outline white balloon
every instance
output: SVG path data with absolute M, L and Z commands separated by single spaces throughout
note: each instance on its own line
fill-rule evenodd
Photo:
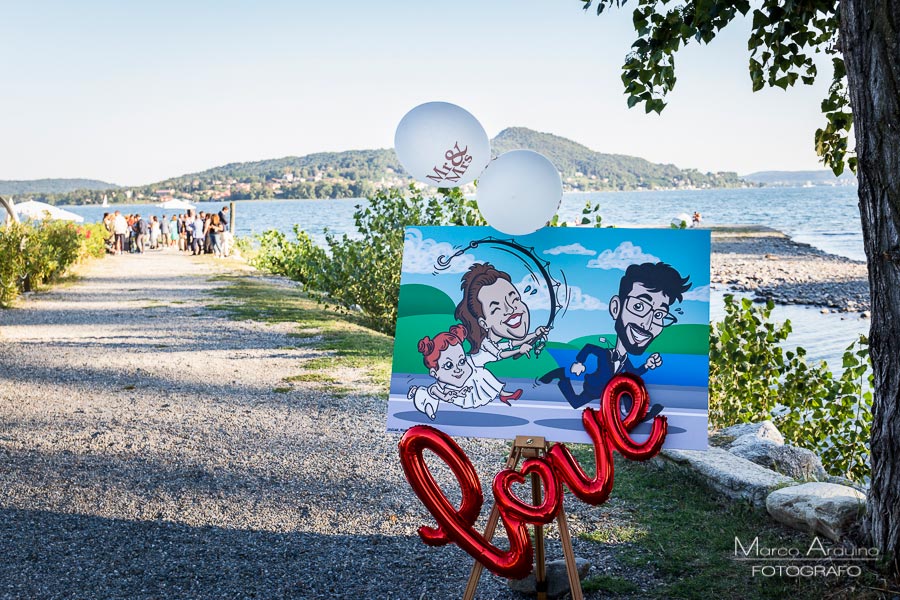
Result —
M 430 102 L 415 107 L 406 114 L 398 125 L 395 135 L 395 150 L 401 163 L 408 173 L 420 182 L 437 187 L 457 187 L 475 180 L 491 160 L 490 141 L 484 129 L 474 116 L 459 106 L 444 102 Z
M 533 232 L 542 227 L 556 214 L 562 199 L 562 185 L 559 172 L 549 159 L 538 153 L 530 150 L 514 150 L 503 154 L 489 164 L 479 179 L 476 193 L 479 210 L 490 225 L 501 232 L 514 235 L 522 235 Z

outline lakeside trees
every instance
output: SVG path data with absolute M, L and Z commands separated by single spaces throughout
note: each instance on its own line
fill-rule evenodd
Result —
M 871 480 L 863 529 L 868 542 L 874 544 L 890 561 L 894 575 L 900 575 L 900 470 L 895 466 L 900 463 L 900 18 L 900 0 L 813 0 L 805 2 L 765 0 L 752 13 L 749 69 L 754 91 L 770 86 L 786 89 L 799 81 L 809 85 L 819 76 L 811 54 L 823 52 L 832 58 L 833 71 L 829 91 L 821 106 L 826 125 L 815 132 L 816 151 L 838 176 L 846 164 L 858 174 L 861 218 L 872 299 L 870 346 L 875 388 L 871 442 Z M 632 16 L 637 38 L 623 65 L 622 78 L 630 107 L 643 103 L 646 113 L 665 109 L 664 97 L 675 87 L 675 53 L 690 41 L 708 43 L 738 16 L 751 14 L 750 1 L 688 0 L 674 4 L 667 0 L 637 0 Z M 598 15 L 608 8 L 623 6 L 628 0 L 580 0 L 586 10 L 595 4 Z M 848 148 L 851 125 L 856 139 L 855 153 Z

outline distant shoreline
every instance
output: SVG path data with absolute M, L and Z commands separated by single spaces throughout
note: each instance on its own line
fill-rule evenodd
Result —
M 725 286 L 750 294 L 758 301 L 770 299 L 779 304 L 797 304 L 821 307 L 825 310 L 836 312 L 854 312 L 866 314 L 870 309 L 870 303 L 867 268 L 865 263 L 825 252 L 807 244 L 796 242 L 782 232 L 763 226 L 737 226 L 712 227 L 711 283 Z

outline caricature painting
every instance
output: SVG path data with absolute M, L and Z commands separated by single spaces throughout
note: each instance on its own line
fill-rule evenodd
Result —
M 406 231 L 387 422 L 388 431 L 401 432 L 416 424 L 428 424 L 454 436 L 513 438 L 518 435 L 544 436 L 549 441 L 590 443 L 580 418 L 585 407 L 598 408 L 604 387 L 618 373 L 633 373 L 644 379 L 652 404 L 646 419 L 631 433 L 637 442 L 648 436 L 653 416 L 667 415 L 669 425 L 665 448 L 707 449 L 710 247 L 709 232 L 696 230 L 549 228 L 524 236 L 507 236 L 487 227 L 410 227 Z

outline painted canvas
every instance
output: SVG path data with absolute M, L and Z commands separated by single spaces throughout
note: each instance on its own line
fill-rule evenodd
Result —
M 707 449 L 710 250 L 710 233 L 704 230 L 589 228 L 545 228 L 529 235 L 510 237 L 487 227 L 411 227 L 406 230 L 387 422 L 389 432 L 402 432 L 415 424 L 428 424 L 454 436 L 513 438 L 517 435 L 543 436 L 550 441 L 590 443 L 580 417 L 585 407 L 598 408 L 604 386 L 616 373 L 637 373 L 646 383 L 651 406 L 648 416 L 631 434 L 637 442 L 646 438 L 654 415 L 666 415 L 669 425 L 665 448 Z

